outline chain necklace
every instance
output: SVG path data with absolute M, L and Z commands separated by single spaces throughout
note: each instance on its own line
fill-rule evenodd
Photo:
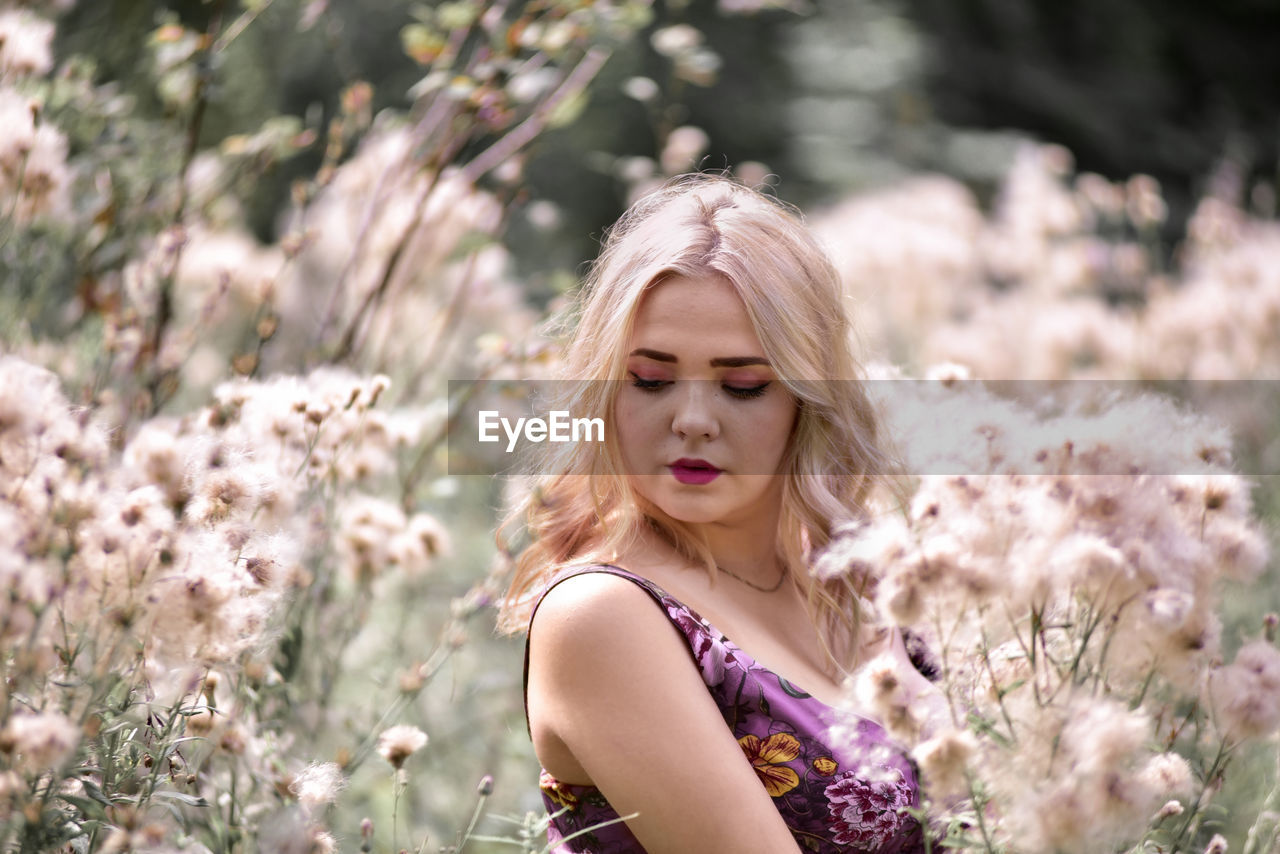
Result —
M 777 582 L 770 587 L 765 587 L 760 585 L 729 570 L 722 567 L 717 563 L 716 566 L 717 570 L 728 575 L 754 589 L 767 594 L 775 592 L 780 589 L 788 574 L 784 567 Z
M 721 567 L 718 563 L 714 563 L 717 570 L 758 591 L 766 594 L 770 594 L 778 591 L 789 574 L 788 568 L 784 567 L 776 583 L 769 587 L 762 586 L 749 579 L 745 578 L 730 570 Z M 646 516 L 645 520 L 649 525 L 662 540 L 674 548 L 675 546 L 671 538 L 652 517 Z

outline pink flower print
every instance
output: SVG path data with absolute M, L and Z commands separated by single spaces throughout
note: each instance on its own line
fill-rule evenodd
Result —
M 686 611 L 676 610 L 668 610 L 672 618 L 688 638 L 696 661 L 700 669 L 703 680 L 706 685 L 713 688 L 724 682 L 726 675 L 726 664 L 733 661 L 732 653 L 724 646 L 723 642 L 714 636 L 705 623 L 700 622 Z
M 912 805 L 912 791 L 900 773 L 887 770 L 881 779 L 862 779 L 854 772 L 845 772 L 834 779 L 825 789 L 834 841 L 838 845 L 854 845 L 866 850 L 876 850 L 892 839 L 910 818 L 901 809 Z

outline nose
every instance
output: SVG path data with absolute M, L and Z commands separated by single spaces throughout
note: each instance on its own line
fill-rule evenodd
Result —
M 715 439 L 719 434 L 719 421 L 714 412 L 715 383 L 696 380 L 687 380 L 676 383 L 675 405 L 676 409 L 673 416 L 672 431 L 683 439 L 692 438 Z

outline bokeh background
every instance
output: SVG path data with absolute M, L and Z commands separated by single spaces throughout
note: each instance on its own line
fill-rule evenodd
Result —
M 179 458 L 164 537 L 203 531 L 290 539 L 275 560 L 289 571 L 262 619 L 228 647 L 161 645 L 122 621 L 109 630 L 137 641 L 134 657 L 103 641 L 97 658 L 75 659 L 39 636 L 53 594 L 42 594 L 30 633 L 5 632 L 13 696 L 38 709 L 53 701 L 83 734 L 66 755 L 105 764 L 95 729 L 125 720 L 145 732 L 156 704 L 209 716 L 215 736 L 238 724 L 251 745 L 188 747 L 191 778 L 169 802 L 181 831 L 157 834 L 156 846 L 291 850 L 272 823 L 347 850 L 431 850 L 458 844 L 481 811 L 467 850 L 512 850 L 479 837 L 537 836 L 537 773 L 521 712 L 522 640 L 495 636 L 492 605 L 507 567 L 493 533 L 510 486 L 498 479 L 449 476 L 441 439 L 449 421 L 448 379 L 549 374 L 557 360 L 543 321 L 579 280 L 605 229 L 644 189 L 686 170 L 728 170 L 803 209 L 845 275 L 867 359 L 919 377 L 943 362 L 988 379 L 1280 380 L 1280 102 L 1280 6 L 1261 0 L 1217 2 L 981 0 L 510 0 L 503 2 L 376 0 L 8 0 L 0 5 L 0 346 L 15 359 L 53 371 L 63 397 L 39 398 L 101 444 L 69 478 L 127 494 L 163 479 L 142 463 L 158 430 Z M 136 848 L 154 800 L 156 756 L 115 743 L 123 801 L 80 807 L 99 824 L 68 838 L 69 801 L 24 813 L 11 785 L 4 842 L 8 847 L 98 849 L 121 827 Z M 15 563 L 72 578 L 93 548 L 76 517 L 49 512 L 67 532 L 61 545 L 35 545 L 23 477 L 5 480 Z M 1250 478 L 1255 515 L 1272 537 L 1280 509 L 1275 411 L 1236 419 L 1238 465 Z M 1214 825 L 1237 847 L 1275 778 L 1275 742 L 1234 764 Z M 212 443 L 260 463 L 252 496 L 200 516 L 193 508 L 219 465 L 191 463 Z M 1256 583 L 1224 590 L 1223 647 L 1232 652 L 1280 603 L 1274 561 Z M 48 675 L 58 665 L 119 672 L 124 691 L 60 695 Z M 400 722 L 420 727 L 431 740 L 396 770 L 375 756 L 378 732 Z M 346 787 L 306 802 L 293 783 L 309 763 L 336 763 Z M 206 672 L 220 673 L 220 705 L 165 697 L 155 670 L 201 695 Z M 32 386 L 6 361 L 8 412 L 30 407 Z M 292 483 L 284 510 L 259 487 L 275 478 Z M 23 670 L 24 643 L 47 657 Z M 0 431 L 48 428 L 0 420 Z M 107 637 L 85 616 L 81 634 Z

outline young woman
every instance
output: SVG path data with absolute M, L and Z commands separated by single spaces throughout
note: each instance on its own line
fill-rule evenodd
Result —
M 904 680 L 918 679 L 893 633 L 867 631 L 848 581 L 815 579 L 807 567 L 838 525 L 856 520 L 886 467 L 873 411 L 860 386 L 838 276 L 797 215 L 776 201 L 720 176 L 679 178 L 636 204 L 613 228 L 580 296 L 580 312 L 567 350 L 566 375 L 575 381 L 568 409 L 606 421 L 606 442 L 558 446 L 513 518 L 529 533 L 501 617 L 508 630 L 527 630 L 527 710 L 556 852 L 881 852 L 923 851 L 921 828 L 905 809 L 919 805 L 914 770 L 877 722 L 844 704 L 843 679 L 872 654 L 888 648 L 900 658 Z

